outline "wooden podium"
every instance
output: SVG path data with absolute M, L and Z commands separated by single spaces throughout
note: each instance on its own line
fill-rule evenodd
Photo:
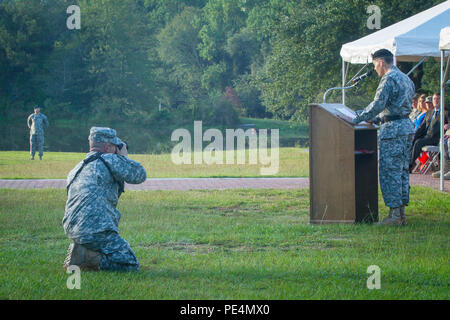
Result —
M 339 118 L 339 115 L 354 114 L 352 110 L 341 104 L 309 104 L 309 154 L 310 168 L 309 172 L 310 186 L 310 223 L 318 224 L 325 223 L 337 223 L 374 222 L 378 221 L 378 173 L 377 150 L 377 128 L 367 123 L 353 125 Z

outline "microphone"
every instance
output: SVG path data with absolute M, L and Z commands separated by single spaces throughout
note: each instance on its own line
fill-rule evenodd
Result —
M 356 78 L 351 82 L 356 83 L 367 77 L 369 77 L 373 72 L 373 70 L 369 70 L 368 72 Z
M 363 79 L 369 76 L 373 73 L 373 70 L 369 70 L 368 72 L 354 79 L 349 81 L 345 86 L 341 87 L 336 87 L 330 88 L 327 90 L 325 92 L 323 96 L 323 102 L 325 105 L 326 101 L 326 97 L 328 93 L 329 92 L 333 90 L 344 90 L 349 89 L 354 87 Z M 349 86 L 349 83 L 352 82 L 353 84 Z

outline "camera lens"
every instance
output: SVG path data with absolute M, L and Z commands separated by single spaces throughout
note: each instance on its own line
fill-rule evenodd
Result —
M 118 146 L 117 144 L 118 149 L 121 150 L 125 144 L 128 151 L 129 146 L 128 148 L 128 143 L 124 141 L 124 142 L 119 144 Z

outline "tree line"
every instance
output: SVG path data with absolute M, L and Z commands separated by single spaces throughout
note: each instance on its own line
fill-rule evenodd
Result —
M 341 66 L 339 52 L 343 43 L 355 40 L 377 30 L 369 30 L 365 24 L 369 16 L 366 11 L 372 1 L 356 0 L 122 0 L 2 0 L 0 6 L 0 133 L 10 138 L 0 143 L 1 148 L 20 146 L 19 142 L 13 143 L 16 133 L 11 126 L 23 123 L 35 104 L 39 104 L 55 125 L 76 130 L 78 124 L 100 123 L 104 125 L 147 128 L 156 140 L 168 136 L 168 128 L 202 119 L 205 124 L 223 127 L 237 124 L 240 116 L 304 121 L 307 116 L 307 103 L 320 101 L 324 90 L 340 83 Z M 378 3 L 382 14 L 382 28 L 433 6 L 443 1 L 392 0 Z M 425 91 L 436 90 L 439 78 L 437 62 L 429 61 L 415 71 L 413 77 L 417 87 Z M 361 107 L 370 101 L 378 81 L 372 78 L 349 94 L 350 104 Z M 71 5 L 79 5 L 81 14 L 81 27 L 78 31 L 67 28 L 67 8 Z M 399 66 L 406 70 L 413 65 L 405 63 Z M 355 71 L 361 66 L 352 66 L 350 71 Z M 338 99 L 339 95 L 335 93 L 330 99 Z

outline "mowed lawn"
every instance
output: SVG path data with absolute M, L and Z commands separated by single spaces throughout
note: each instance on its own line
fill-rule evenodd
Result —
M 61 268 L 69 241 L 65 236 L 61 225 L 66 197 L 65 190 L 18 190 L 0 189 L 0 299 L 449 299 L 449 244 L 450 224 L 448 194 L 421 187 L 412 187 L 411 204 L 407 211 L 409 223 L 407 227 L 384 227 L 377 225 L 309 225 L 309 190 L 263 190 L 143 191 L 126 191 L 118 204 L 123 216 L 120 225 L 121 235 L 130 243 L 141 263 L 141 271 L 137 273 L 97 272 L 81 272 L 81 290 L 69 290 L 66 285 L 69 275 Z M 369 290 L 366 286 L 368 277 L 367 268 L 375 264 L 381 268 L 381 290 Z M 383 218 L 388 213 L 380 197 L 380 213 Z
M 309 157 L 308 150 L 303 148 L 279 148 L 278 172 L 276 174 L 263 176 L 261 174 L 261 168 L 267 168 L 271 166 L 270 164 L 263 164 L 258 159 L 258 164 L 249 164 L 249 160 L 248 149 L 245 159 L 245 164 L 237 164 L 237 160 L 232 164 L 213 164 L 209 165 L 204 162 L 201 164 L 193 164 L 194 153 L 192 153 L 192 164 L 182 164 L 178 165 L 172 162 L 171 154 L 148 155 L 142 154 L 130 154 L 130 158 L 140 162 L 146 169 L 148 178 L 175 178 L 198 177 L 305 177 L 309 176 Z M 72 168 L 85 157 L 86 153 L 46 152 L 41 162 L 36 155 L 36 160 L 31 161 L 29 153 L 24 151 L 0 151 L 0 179 L 65 179 Z M 270 150 L 268 154 L 270 160 Z

